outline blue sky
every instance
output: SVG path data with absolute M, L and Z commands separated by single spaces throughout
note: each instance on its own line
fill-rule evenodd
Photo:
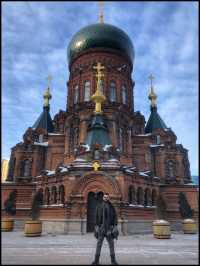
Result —
M 189 150 L 189 157 L 191 168 L 191 174 L 198 175 L 198 34 L 198 2 L 120 2 L 106 2 L 104 8 L 105 22 L 120 27 L 130 36 L 135 48 L 135 59 L 132 77 L 135 81 L 135 111 L 140 110 L 147 122 L 150 113 L 148 96 L 149 84 L 148 76 L 151 72 L 155 77 L 154 85 L 157 96 L 158 111 L 163 120 L 177 134 L 177 143 L 180 143 Z M 9 159 L 11 147 L 22 141 L 22 137 L 27 128 L 32 126 L 42 111 L 43 101 L 42 96 L 47 85 L 47 77 L 49 73 L 53 76 L 51 92 L 53 96 L 51 102 L 51 118 L 60 110 L 65 110 L 67 93 L 66 84 L 68 79 L 67 46 L 72 37 L 80 28 L 98 21 L 98 2 L 27 2 L 3 2 L 2 7 L 2 158 Z

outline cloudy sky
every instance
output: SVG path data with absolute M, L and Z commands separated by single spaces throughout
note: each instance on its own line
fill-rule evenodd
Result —
M 9 159 L 11 147 L 22 140 L 22 136 L 28 127 L 32 126 L 42 111 L 43 101 L 42 95 L 47 85 L 47 77 L 49 73 L 53 76 L 52 85 L 51 116 L 53 117 L 60 109 L 65 110 L 67 93 L 66 83 L 68 79 L 67 46 L 73 35 L 81 28 L 89 24 L 96 23 L 98 19 L 98 2 L 27 2 L 3 2 L 2 7 L 2 142 L 2 158 Z M 135 59 L 133 75 L 136 84 L 135 89 L 135 111 L 140 110 L 147 120 L 150 114 L 148 97 L 149 85 L 148 77 L 151 72 L 155 77 L 154 87 L 158 97 L 158 112 L 165 122 L 177 135 L 177 143 L 182 143 L 189 151 L 189 158 L 191 165 L 191 174 L 198 175 L 198 58 L 198 2 L 120 2 L 106 2 L 104 8 L 105 22 L 120 27 L 130 36 L 135 48 Z

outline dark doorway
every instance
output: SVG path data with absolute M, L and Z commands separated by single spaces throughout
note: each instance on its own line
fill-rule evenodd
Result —
M 92 232 L 94 231 L 95 215 L 97 204 L 98 204 L 102 201 L 103 197 L 103 191 L 102 193 L 101 191 L 97 193 L 91 192 L 88 193 L 87 210 L 87 232 Z

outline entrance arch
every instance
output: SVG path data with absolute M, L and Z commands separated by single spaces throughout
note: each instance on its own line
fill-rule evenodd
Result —
M 95 214 L 97 205 L 103 200 L 103 193 L 104 192 L 100 191 L 96 193 L 93 192 L 89 192 L 88 194 L 87 201 L 87 232 L 92 232 L 94 231 L 95 219 Z

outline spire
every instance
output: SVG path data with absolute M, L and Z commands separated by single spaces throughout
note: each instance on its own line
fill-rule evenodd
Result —
M 157 95 L 155 94 L 152 82 L 154 78 L 151 74 L 149 77 L 149 78 L 151 81 L 151 85 L 150 92 L 148 97 L 151 102 L 151 113 L 148 121 L 145 128 L 145 133 L 151 133 L 156 129 L 160 128 L 161 129 L 167 129 L 167 127 L 163 120 L 162 119 L 159 115 L 157 111 L 157 102 L 156 104 Z
M 50 108 L 49 101 L 52 97 L 52 95 L 50 93 L 50 83 L 52 79 L 52 77 L 50 74 L 47 78 L 48 82 L 48 86 L 45 92 L 44 91 L 43 99 L 44 97 L 43 111 L 32 127 L 34 129 L 42 128 L 47 130 L 47 132 L 53 132 L 54 130 L 53 122 L 52 121 L 49 111 Z
M 150 90 L 149 97 L 148 97 L 151 102 L 151 107 L 155 107 L 158 105 L 156 103 L 157 95 L 155 94 L 152 82 L 154 78 L 152 74 L 149 76 L 149 78 L 151 81 L 151 86 Z
M 95 109 L 94 113 L 96 114 L 100 114 L 102 113 L 101 106 L 101 105 L 105 100 L 106 99 L 104 95 L 103 95 L 100 90 L 101 82 L 101 78 L 105 75 L 101 73 L 101 69 L 102 71 L 105 67 L 101 65 L 100 61 L 99 63 L 98 61 L 97 66 L 92 67 L 97 70 L 97 75 L 96 73 L 97 81 L 97 88 L 95 94 L 94 93 L 91 97 L 91 100 L 95 102 Z
M 44 98 L 44 107 L 49 107 L 49 101 L 52 97 L 52 95 L 50 93 L 50 85 L 52 78 L 52 77 L 50 74 L 47 78 L 48 82 L 48 86 L 46 91 L 45 92 L 43 96 Z
M 98 2 L 99 6 L 99 23 L 104 23 L 104 13 L 103 15 L 104 2 L 102 1 L 100 1 Z

